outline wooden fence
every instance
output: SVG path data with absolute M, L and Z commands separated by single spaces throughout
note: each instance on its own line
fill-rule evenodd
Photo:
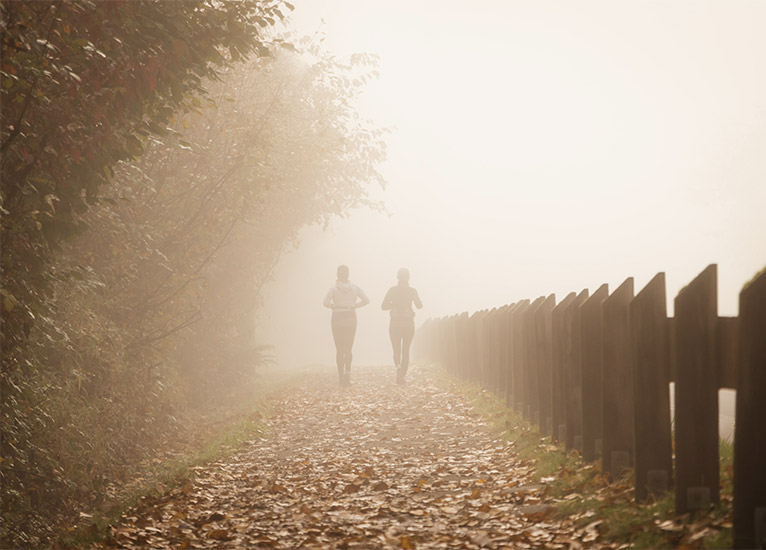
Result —
M 591 294 L 586 290 L 568 295 L 557 304 L 553 294 L 492 309 L 427 320 L 417 333 L 417 358 L 438 361 L 457 376 L 480 384 L 504 398 L 508 405 L 539 426 L 540 433 L 569 448 L 578 450 L 587 461 L 601 460 L 603 471 L 613 479 L 627 468 L 634 468 L 635 498 L 639 501 L 673 489 L 677 514 L 706 508 L 719 501 L 718 389 L 737 389 L 734 446 L 734 544 L 736 548 L 766 548 L 766 272 L 762 272 L 741 291 L 739 318 L 717 316 L 717 265 L 710 265 L 675 296 L 675 317 L 667 317 L 664 273 L 659 273 L 636 295 L 631 277 L 610 294 L 605 284 Z M 671 419 L 669 382 L 674 382 L 675 417 Z

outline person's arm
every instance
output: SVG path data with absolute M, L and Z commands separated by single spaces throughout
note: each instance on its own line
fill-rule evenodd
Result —
M 384 310 L 391 310 L 393 307 L 393 302 L 391 298 L 392 289 L 389 289 L 386 294 L 381 305 L 381 309 Z
M 328 292 L 324 299 L 323 304 L 325 307 L 333 309 L 332 308 L 332 300 L 334 291 L 334 287 L 331 287 Z
M 420 299 L 417 290 L 416 291 L 413 287 L 413 300 L 415 305 L 418 309 L 422 309 L 423 307 L 422 301 Z
M 355 306 L 357 308 L 362 307 L 370 303 L 370 300 L 361 288 L 357 287 L 358 293 L 358 301 Z

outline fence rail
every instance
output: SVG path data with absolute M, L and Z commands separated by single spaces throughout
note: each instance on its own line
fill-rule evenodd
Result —
M 766 548 L 766 272 L 761 272 L 740 293 L 740 315 L 736 318 L 717 316 L 717 265 L 710 265 L 676 295 L 674 302 L 675 317 L 667 317 L 665 273 L 659 273 L 634 296 L 633 279 L 629 278 L 610 294 L 606 284 L 592 292 L 569 293 L 558 305 L 553 294 L 481 311 L 427 320 L 417 333 L 418 358 L 438 361 L 457 376 L 480 384 L 506 399 L 506 404 L 539 426 L 540 434 L 580 452 L 585 460 L 601 462 L 603 471 L 613 479 L 627 468 L 633 467 L 636 500 L 643 501 L 655 494 L 674 489 L 677 514 L 709 507 L 720 500 L 718 412 L 718 388 L 737 389 L 734 446 L 734 544 L 736 548 Z M 674 382 L 675 417 L 671 419 L 669 382 Z

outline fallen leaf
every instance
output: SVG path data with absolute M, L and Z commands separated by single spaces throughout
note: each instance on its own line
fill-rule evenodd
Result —
M 234 537 L 230 534 L 228 530 L 224 529 L 214 529 L 209 532 L 207 536 L 212 539 L 225 541 L 232 540 Z

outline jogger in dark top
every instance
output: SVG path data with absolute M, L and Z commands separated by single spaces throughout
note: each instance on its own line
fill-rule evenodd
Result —
M 409 363 L 409 352 L 414 333 L 414 317 L 415 313 L 412 308 L 413 303 L 420 310 L 423 306 L 416 289 L 409 286 L 409 272 L 406 268 L 402 268 L 397 272 L 398 284 L 388 290 L 381 306 L 383 310 L 390 310 L 390 317 L 389 333 L 393 348 L 394 361 L 397 371 L 396 380 L 398 384 L 404 384 L 405 378 Z
M 369 303 L 369 299 L 361 289 L 349 281 L 349 271 L 347 266 L 342 265 L 337 268 L 337 282 L 328 292 L 323 302 L 324 306 L 333 309 L 331 323 L 332 331 L 336 349 L 336 360 L 340 385 L 350 385 L 350 369 L 352 357 L 352 349 L 357 325 L 356 308 L 361 307 Z

